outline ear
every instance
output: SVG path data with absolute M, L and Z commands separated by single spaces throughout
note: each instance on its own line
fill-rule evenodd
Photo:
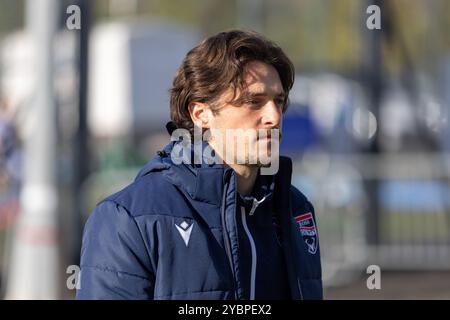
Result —
M 195 125 L 201 128 L 210 128 L 210 121 L 212 114 L 211 110 L 208 105 L 198 102 L 191 102 L 188 107 L 190 115 L 192 120 Z

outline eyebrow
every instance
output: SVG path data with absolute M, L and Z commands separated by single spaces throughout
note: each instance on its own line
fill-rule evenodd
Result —
M 257 92 L 253 92 L 245 90 L 245 91 L 241 93 L 241 95 L 237 97 L 230 101 L 230 102 L 235 103 L 239 105 L 245 103 L 246 101 L 247 100 L 258 97 L 263 97 L 270 96 L 270 95 L 267 91 Z M 286 103 L 288 95 L 286 93 L 282 92 L 278 92 L 277 94 L 276 92 L 275 98 L 282 98 Z
M 248 98 L 262 96 L 272 96 L 267 92 L 266 91 L 260 92 L 251 92 L 247 91 L 243 93 L 242 94 L 241 98 Z M 285 98 L 286 96 L 287 95 L 283 92 L 282 92 L 275 94 L 276 95 L 274 96 L 280 98 L 278 97 Z

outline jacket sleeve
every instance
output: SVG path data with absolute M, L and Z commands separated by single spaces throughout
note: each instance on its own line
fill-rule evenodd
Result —
M 303 269 L 308 276 L 300 280 L 302 284 L 303 293 L 305 299 L 323 299 L 323 294 L 322 271 L 320 253 L 320 244 L 317 223 L 314 207 L 310 201 L 299 190 L 292 186 L 291 191 L 293 194 L 292 201 L 293 199 L 293 214 L 296 215 L 311 213 L 314 223 L 316 235 L 316 243 L 317 249 L 314 254 L 306 254 L 304 262 L 301 268 Z
M 76 299 L 153 299 L 154 279 L 154 273 L 151 269 L 151 264 L 142 235 L 134 218 L 121 206 L 110 200 L 106 200 L 98 205 L 89 218 L 84 229 L 80 265 L 81 269 Z

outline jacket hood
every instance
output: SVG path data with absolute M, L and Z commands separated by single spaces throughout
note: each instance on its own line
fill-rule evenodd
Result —
M 219 163 L 213 163 L 210 158 L 198 156 L 205 154 L 205 149 L 209 147 L 208 143 L 204 141 L 200 144 L 195 144 L 186 145 L 181 138 L 176 141 L 172 141 L 163 148 L 163 150 L 157 152 L 157 155 L 144 166 L 135 178 L 135 181 L 145 176 L 150 173 L 160 171 L 171 183 L 187 193 L 192 199 L 201 201 L 216 205 L 220 205 L 224 179 L 226 173 L 231 174 L 233 170 Z M 170 136 L 176 128 L 171 121 L 166 126 Z

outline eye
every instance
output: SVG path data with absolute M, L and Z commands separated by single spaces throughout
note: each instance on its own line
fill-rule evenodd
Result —
M 275 102 L 276 103 L 278 107 L 283 108 L 285 103 L 285 100 L 282 98 L 278 98 L 280 99 L 276 99 Z
M 251 100 L 247 100 L 245 103 L 250 106 L 255 107 L 259 106 L 262 103 L 261 100 L 255 99 L 249 99 Z

